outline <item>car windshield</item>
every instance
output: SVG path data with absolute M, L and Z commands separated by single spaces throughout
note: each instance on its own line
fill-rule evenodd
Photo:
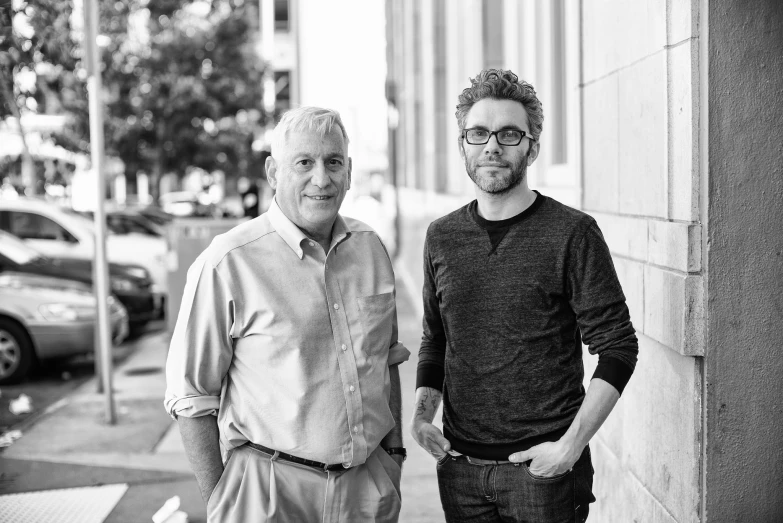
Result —
M 72 209 L 61 206 L 61 210 L 74 220 L 78 221 L 80 225 L 94 235 L 95 233 L 95 229 L 94 214 L 90 211 L 76 211 Z M 110 223 L 107 223 L 106 233 L 110 235 L 117 232 L 112 227 Z
M 44 256 L 36 250 L 25 243 L 24 241 L 13 235 L 4 231 L 0 231 L 0 253 L 10 259 L 15 263 L 22 265 L 27 264 L 35 260 Z
M 94 236 L 95 234 L 95 224 L 91 213 L 80 212 L 66 207 L 59 208 L 66 214 L 67 214 L 72 221 L 78 222 L 79 226 Z M 112 234 L 111 230 L 107 228 L 107 234 Z

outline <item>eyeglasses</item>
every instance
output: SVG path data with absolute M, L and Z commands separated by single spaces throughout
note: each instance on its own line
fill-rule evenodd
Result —
M 479 128 L 463 129 L 463 135 L 468 144 L 475 145 L 482 145 L 488 143 L 492 136 L 495 135 L 499 144 L 506 146 L 516 146 L 520 144 L 523 138 L 528 138 L 532 143 L 536 141 L 524 131 L 516 129 L 503 129 L 496 131 L 491 131 Z

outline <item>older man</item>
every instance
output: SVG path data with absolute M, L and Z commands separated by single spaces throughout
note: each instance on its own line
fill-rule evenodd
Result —
M 587 519 L 593 475 L 588 442 L 610 413 L 634 370 L 638 351 L 636 337 L 607 246 L 594 219 L 529 188 L 525 170 L 537 159 L 544 112 L 533 88 L 509 71 L 491 69 L 482 71 L 462 93 L 457 106 L 458 145 L 468 173 L 475 186 L 476 200 L 431 224 L 424 249 L 424 331 L 418 365 L 416 411 L 411 428 L 415 439 L 438 459 L 438 478 L 442 503 L 448 522 L 580 522 Z M 582 340 L 600 358 L 586 394 L 583 387 Z M 431 423 L 442 398 L 443 402 L 443 433 Z
M 166 408 L 178 421 L 186 451 L 207 504 L 209 522 L 398 521 L 401 467 L 405 455 L 400 428 L 401 406 L 398 364 L 408 359 L 409 352 L 397 339 L 394 275 L 387 251 L 374 231 L 360 222 L 337 214 L 351 181 L 351 159 L 347 156 L 348 137 L 337 112 L 309 106 L 287 112 L 276 127 L 271 156 L 266 162 L 267 177 L 276 194 L 268 212 L 217 237 L 191 267 L 167 362 Z

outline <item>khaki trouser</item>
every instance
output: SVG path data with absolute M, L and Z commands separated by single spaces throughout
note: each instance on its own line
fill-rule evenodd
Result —
M 234 450 L 229 457 L 222 475 L 207 503 L 208 523 L 259 523 L 263 522 L 286 523 L 329 523 L 362 522 L 397 523 L 401 505 L 400 490 L 401 470 L 393 459 L 380 447 L 376 448 L 364 464 L 343 471 L 329 472 L 275 458 L 270 455 L 243 445 Z

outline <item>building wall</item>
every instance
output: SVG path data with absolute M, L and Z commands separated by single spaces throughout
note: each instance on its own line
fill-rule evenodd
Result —
M 384 83 L 386 72 L 384 41 L 382 36 L 384 29 L 384 4 L 380 2 L 369 2 L 362 0 L 342 0 L 338 2 L 325 2 L 321 0 L 297 0 L 295 4 L 297 40 L 299 91 L 299 104 L 328 107 L 339 111 L 350 140 L 349 153 L 353 160 L 355 189 L 359 189 L 364 177 L 375 171 L 384 171 L 387 167 L 386 146 L 387 141 L 386 114 L 386 101 L 384 97 Z
M 512 70 L 535 86 L 547 113 L 542 136 L 542 154 L 528 173 L 532 187 L 567 204 L 579 206 L 579 142 L 578 138 L 579 56 L 579 8 L 577 3 L 560 0 L 425 0 L 388 0 L 386 5 L 388 80 L 395 94 L 396 112 L 399 116 L 396 131 L 396 147 L 391 152 L 397 166 L 396 178 L 400 187 L 400 256 L 404 260 L 397 265 L 405 268 L 417 292 L 421 287 L 421 254 L 427 225 L 433 220 L 474 199 L 473 185 L 466 173 L 457 148 L 458 128 L 454 114 L 458 96 L 470 84 L 469 79 L 486 67 L 500 67 Z M 565 57 L 563 70 L 558 75 L 547 65 L 554 53 Z M 569 123 L 564 130 L 551 123 L 557 106 L 562 121 Z M 551 35 L 556 19 L 561 28 L 561 39 L 556 43 Z M 563 153 L 556 157 L 551 153 L 555 140 L 562 144 Z
M 627 2 L 620 0 L 582 0 L 582 86 L 583 208 L 597 219 L 611 250 L 627 299 L 640 344 L 639 365 L 615 411 L 593 441 L 596 473 L 596 503 L 594 512 L 598 521 L 700 522 L 701 479 L 704 322 L 703 218 L 699 206 L 699 62 L 698 3 L 685 0 L 650 0 Z
M 772 0 L 754 2 L 752 10 L 741 0 L 718 0 L 709 3 L 709 177 L 705 190 L 707 217 L 707 284 L 708 340 L 705 357 L 706 407 L 705 513 L 707 521 L 783 522 L 783 404 L 780 391 L 783 384 L 783 364 L 778 333 L 783 313 L 783 171 L 781 80 L 783 68 L 783 3 Z
M 615 410 L 593 440 L 596 503 L 591 510 L 591 520 L 606 522 L 684 523 L 688 522 L 783 521 L 783 411 L 779 397 L 783 364 L 774 334 L 783 314 L 783 195 L 780 86 L 783 67 L 783 3 L 773 0 L 749 3 L 738 0 L 584 0 L 577 2 L 464 0 L 420 2 L 418 8 L 431 11 L 412 17 L 413 0 L 406 0 L 399 18 L 436 25 L 422 32 L 409 25 L 401 35 L 404 41 L 390 57 L 392 81 L 402 82 L 399 129 L 408 149 L 396 150 L 400 172 L 401 249 L 397 267 L 417 293 L 421 286 L 421 253 L 426 226 L 433 220 L 474 198 L 452 135 L 446 142 L 446 155 L 433 162 L 442 182 L 433 177 L 432 147 L 412 156 L 409 148 L 434 143 L 433 132 L 457 132 L 452 113 L 458 94 L 481 68 L 499 65 L 513 70 L 536 86 L 546 111 L 541 156 L 529 175 L 531 187 L 590 213 L 598 221 L 612 253 L 640 343 L 639 365 Z M 422 47 L 427 48 L 427 64 L 445 64 L 444 68 L 415 66 L 416 83 L 406 76 L 408 64 Z M 433 113 L 450 119 L 446 128 L 439 121 L 417 124 Z M 591 375 L 596 359 L 585 355 L 586 376 Z M 445 34 L 443 52 L 432 40 Z M 445 109 L 432 100 L 446 99 Z

